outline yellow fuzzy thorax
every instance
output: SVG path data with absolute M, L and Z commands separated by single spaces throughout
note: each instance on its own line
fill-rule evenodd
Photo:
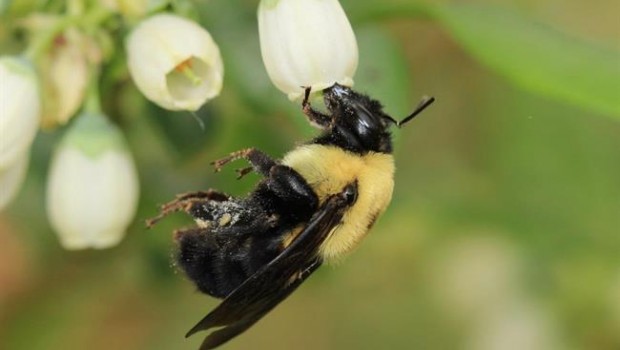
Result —
M 289 166 L 301 174 L 318 195 L 321 205 L 329 195 L 339 193 L 348 184 L 357 180 L 358 186 L 358 198 L 354 205 L 345 213 L 341 224 L 334 229 L 320 248 L 320 254 L 326 262 L 333 262 L 355 248 L 359 242 L 363 239 L 378 217 L 388 206 L 392 196 L 393 186 L 394 165 L 393 156 L 389 154 L 371 152 L 363 156 L 358 155 L 334 146 L 311 144 L 298 147 L 284 156 L 282 164 Z

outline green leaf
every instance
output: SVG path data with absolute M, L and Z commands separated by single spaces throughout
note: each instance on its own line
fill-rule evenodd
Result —
M 467 5 L 448 5 L 436 7 L 433 11 L 435 16 L 474 57 L 523 88 L 539 94 L 558 99 L 620 119 L 620 53 L 608 50 L 583 42 L 511 12 L 497 8 Z
M 354 24 L 354 29 L 356 24 L 360 23 L 375 22 L 384 19 L 399 17 L 404 18 L 422 18 L 427 19 L 433 16 L 432 10 L 434 6 L 421 2 L 409 0 L 388 0 L 380 3 L 376 1 L 342 0 L 342 4 L 350 19 Z
M 353 88 L 378 100 L 384 105 L 385 111 L 396 119 L 401 119 L 413 110 L 418 101 L 417 96 L 413 98 L 411 76 L 408 64 L 402 49 L 398 42 L 379 27 L 375 25 L 369 25 L 356 29 L 356 34 L 360 51 L 358 68 L 354 78 L 355 84 Z

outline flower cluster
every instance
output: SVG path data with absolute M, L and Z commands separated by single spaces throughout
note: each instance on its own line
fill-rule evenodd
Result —
M 148 100 L 167 110 L 194 112 L 221 92 L 224 79 L 224 65 L 218 46 L 208 31 L 196 22 L 174 12 L 173 3 L 164 0 L 157 2 L 140 1 L 130 2 L 115 0 L 93 1 L 74 0 L 68 2 L 62 13 L 50 14 L 34 13 L 20 22 L 29 34 L 28 48 L 20 55 L 0 57 L 0 211 L 16 196 L 27 174 L 30 150 L 38 130 L 62 130 L 63 134 L 52 157 L 48 176 L 46 206 L 50 224 L 59 237 L 61 245 L 67 249 L 106 248 L 118 243 L 133 220 L 137 207 L 139 191 L 138 173 L 124 135 L 103 111 L 100 105 L 99 85 L 107 63 L 114 57 L 113 42 L 119 31 L 111 29 L 120 18 L 130 30 L 122 34 L 127 70 L 136 87 Z M 351 86 L 357 65 L 358 53 L 354 33 L 338 0 L 261 0 L 258 7 L 258 26 L 262 58 L 268 74 L 274 85 L 291 99 L 299 98 L 307 86 L 317 93 L 335 83 Z

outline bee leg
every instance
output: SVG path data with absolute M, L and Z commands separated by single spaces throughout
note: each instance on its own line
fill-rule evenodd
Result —
M 157 222 L 170 214 L 179 211 L 184 211 L 191 214 L 190 211 L 197 203 L 203 203 L 211 200 L 216 201 L 225 201 L 230 200 L 231 197 L 223 193 L 213 190 L 209 190 L 207 191 L 203 191 L 191 192 L 178 195 L 175 199 L 161 206 L 160 213 L 156 216 L 146 221 L 147 228 L 149 228 L 156 224 Z
M 224 165 L 232 161 L 239 159 L 246 159 L 252 166 L 253 170 L 264 176 L 268 176 L 271 168 L 277 164 L 277 162 L 263 152 L 254 148 L 249 148 L 231 153 L 229 156 L 212 162 L 216 172 L 219 172 Z M 238 171 L 241 177 L 249 172 L 248 168 Z
M 321 129 L 324 129 L 330 126 L 332 122 L 332 118 L 330 116 L 317 111 L 311 107 L 309 100 L 310 93 L 311 91 L 311 87 L 305 87 L 304 98 L 302 102 L 302 109 L 303 113 L 307 116 L 312 125 Z
M 271 169 L 269 178 L 263 184 L 259 185 L 261 187 L 257 193 L 261 196 L 260 191 L 266 191 L 273 193 L 273 195 L 264 197 L 268 198 L 272 198 L 272 205 L 277 213 L 288 216 L 294 221 L 302 221 L 310 218 L 318 206 L 318 198 L 314 191 L 303 177 L 296 171 L 288 166 L 280 165 L 276 165 Z
M 238 174 L 237 179 L 241 179 L 242 178 L 253 170 L 253 167 L 244 167 L 246 168 L 237 169 L 234 171 Z
M 229 195 L 219 192 L 215 190 L 210 189 L 206 191 L 199 191 L 189 192 L 178 194 L 173 202 L 182 200 L 203 199 L 213 200 L 220 201 L 225 201 L 230 199 Z
M 217 172 L 224 165 L 234 160 L 242 158 L 248 160 L 252 166 L 252 169 L 256 171 L 268 179 L 264 184 L 268 192 L 274 193 L 279 202 L 286 203 L 292 207 L 283 206 L 282 211 L 287 212 L 296 211 L 291 209 L 301 207 L 305 218 L 306 209 L 314 210 L 318 204 L 318 198 L 306 181 L 299 173 L 290 167 L 279 164 L 263 152 L 253 148 L 249 148 L 232 153 L 227 157 L 213 162 Z M 248 173 L 250 168 L 245 168 L 238 171 L 240 178 Z

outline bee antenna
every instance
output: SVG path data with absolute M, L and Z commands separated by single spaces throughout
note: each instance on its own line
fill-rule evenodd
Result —
M 398 125 L 399 124 L 398 121 L 387 115 L 385 115 L 381 116 L 385 119 L 386 119 L 395 125 Z
M 395 123 L 399 128 L 406 123 L 410 121 L 429 106 L 435 101 L 435 98 L 433 97 L 424 96 L 418 105 L 411 114 L 402 120 L 398 122 Z

